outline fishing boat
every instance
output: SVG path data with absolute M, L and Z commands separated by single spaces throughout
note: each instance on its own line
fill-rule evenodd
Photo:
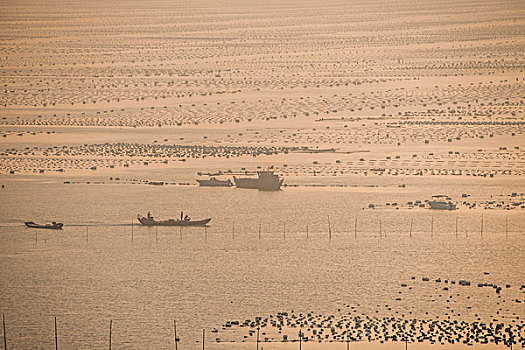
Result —
M 63 223 L 55 222 L 50 223 L 52 224 L 37 224 L 31 221 L 29 222 L 25 222 L 25 225 L 30 228 L 50 229 L 52 229 L 59 230 L 63 228 Z
M 211 179 L 199 179 L 195 180 L 199 183 L 200 186 L 219 187 L 230 187 L 234 185 L 230 179 L 224 180 L 220 180 L 214 177 L 209 178 Z
M 141 225 L 148 226 L 200 226 L 202 227 L 207 225 L 211 220 L 211 218 L 200 220 L 191 220 L 188 216 L 181 220 L 177 219 L 157 220 L 149 213 L 146 217 L 139 214 L 137 216 L 138 220 Z
M 456 208 L 456 204 L 452 203 L 450 200 L 450 198 L 444 195 L 434 195 L 436 196 L 432 196 L 433 200 L 431 200 L 427 201 L 427 205 L 428 203 L 430 209 L 443 210 L 455 210 Z
M 257 177 L 247 177 L 239 178 L 234 176 L 235 185 L 239 188 L 258 189 L 264 191 L 275 191 L 279 190 L 284 180 L 281 178 L 271 170 L 266 170 L 264 171 L 257 171 Z

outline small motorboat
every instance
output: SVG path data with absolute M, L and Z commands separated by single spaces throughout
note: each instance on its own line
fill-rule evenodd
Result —
M 25 225 L 30 228 L 50 229 L 61 230 L 63 227 L 63 223 L 57 222 L 53 222 L 50 224 L 37 224 L 31 221 L 29 222 L 25 222 Z

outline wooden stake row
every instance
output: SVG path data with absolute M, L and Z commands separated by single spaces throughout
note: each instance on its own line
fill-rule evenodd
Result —
M 387 238 L 387 234 L 383 227 L 383 222 L 381 218 L 379 218 L 378 227 L 379 225 L 379 238 Z M 328 238 L 331 240 L 333 236 L 332 222 L 330 216 L 328 216 L 327 227 Z M 483 237 L 485 230 L 485 225 L 484 214 L 481 215 L 480 232 L 480 236 Z M 411 218 L 408 233 L 409 237 L 412 238 L 414 231 L 414 218 Z M 455 217 L 455 235 L 457 239 L 459 235 L 459 217 Z M 357 240 L 358 228 L 358 218 L 356 217 L 354 221 L 354 231 L 353 229 L 354 236 Z M 430 225 L 430 236 L 434 238 L 434 217 L 432 215 Z M 505 236 L 508 236 L 509 232 L 509 228 L 508 217 L 505 217 L 505 229 L 504 227 Z M 258 238 L 262 240 L 262 223 L 260 220 L 258 227 Z M 134 243 L 134 232 L 135 230 L 133 220 L 131 223 L 131 242 Z M 286 239 L 287 230 L 286 221 L 283 224 L 283 239 Z M 232 240 L 236 239 L 235 230 L 235 221 L 232 224 Z M 86 244 L 89 244 L 89 226 L 86 226 Z M 306 227 L 305 231 L 307 240 L 309 237 L 309 223 L 306 223 Z M 35 232 L 35 243 L 38 244 L 39 239 L 38 235 L 39 231 L 38 228 Z M 179 236 L 182 241 L 183 226 L 179 226 Z M 158 242 L 158 227 L 155 227 L 155 241 Z M 207 227 L 205 225 L 204 230 L 205 238 L 207 241 L 208 235 Z M 465 230 L 465 237 L 469 236 L 468 230 Z M 372 231 L 362 231 L 363 233 L 368 232 L 374 232 Z M 45 238 L 43 242 L 48 242 Z M 514 232 L 523 232 L 521 231 L 511 231 Z
M 2 314 L 3 332 L 3 338 L 4 350 L 7 350 L 7 338 L 6 331 L 5 314 Z M 55 350 L 58 350 L 58 332 L 57 319 L 55 315 L 54 320 L 54 330 Z M 176 322 L 174 319 L 174 338 L 175 350 L 178 350 L 178 342 L 181 340 L 177 336 L 177 329 Z M 111 350 L 112 348 L 112 320 L 110 320 L 109 329 L 109 340 L 108 349 Z M 203 350 L 205 345 L 205 331 L 203 328 Z

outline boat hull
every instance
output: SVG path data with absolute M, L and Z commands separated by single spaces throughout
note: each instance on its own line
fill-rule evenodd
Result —
M 152 218 L 142 217 L 138 217 L 138 221 L 139 221 L 141 225 L 146 226 L 199 226 L 206 226 L 211 220 L 211 218 L 206 219 L 202 220 L 194 220 L 196 221 L 188 220 L 176 220 L 172 219 L 164 220 L 156 220 Z
M 259 189 L 259 179 L 245 178 L 240 178 L 234 177 L 234 179 L 236 187 L 241 188 L 255 189 Z
M 47 224 L 37 224 L 33 222 L 26 222 L 24 223 L 27 227 L 32 228 L 48 229 L 61 230 L 63 227 L 63 223 Z

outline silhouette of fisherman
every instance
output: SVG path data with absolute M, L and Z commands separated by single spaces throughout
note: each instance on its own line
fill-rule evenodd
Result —
M 180 216 L 180 220 L 183 220 L 184 216 L 183 215 L 183 211 L 181 211 Z

